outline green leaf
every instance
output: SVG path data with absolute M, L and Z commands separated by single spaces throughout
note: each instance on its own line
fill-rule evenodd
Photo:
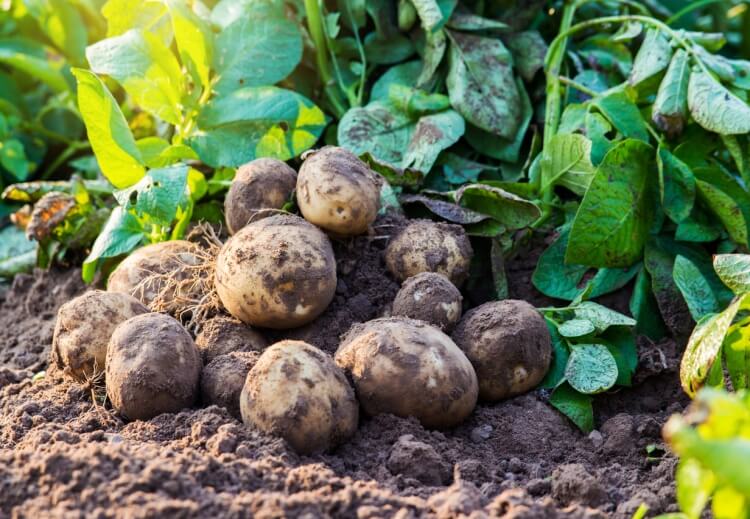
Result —
M 546 54 L 548 49 L 546 43 L 538 31 L 533 30 L 518 33 L 510 35 L 505 38 L 506 43 L 513 55 L 515 64 L 521 77 L 527 82 L 531 82 L 538 71 L 543 68 Z
M 659 169 L 659 182 L 662 206 L 666 215 L 676 223 L 683 222 L 690 214 L 694 205 L 696 190 L 696 181 L 690 168 L 660 144 L 657 154 L 657 161 Z
M 592 397 L 581 393 L 572 388 L 569 384 L 564 384 L 559 386 L 555 389 L 550 397 L 549 403 L 566 416 L 581 430 L 586 433 L 591 432 L 594 428 L 594 423 L 592 401 Z
M 447 23 L 448 28 L 464 31 L 476 31 L 499 30 L 508 30 L 510 26 L 497 20 L 486 18 L 476 15 L 464 10 L 455 10 Z
M 722 141 L 730 154 L 742 178 L 746 185 L 750 180 L 750 151 L 748 149 L 746 136 L 724 135 L 721 136 Z
M 592 63 L 596 63 L 597 68 L 606 72 L 615 73 L 627 77 L 630 73 L 632 66 L 632 57 L 626 45 L 613 40 L 609 35 L 598 34 L 587 39 L 579 45 L 578 52 L 585 60 Z
M 620 143 L 607 153 L 597 170 L 595 176 L 578 209 L 573 224 L 566 254 L 566 262 L 601 267 L 628 267 L 640 260 L 655 210 L 655 188 L 653 174 L 653 148 L 640 141 L 629 139 Z
M 416 81 L 416 87 L 421 88 L 426 87 L 433 79 L 438 68 L 444 57 L 447 46 L 447 38 L 444 30 L 437 30 L 439 31 L 426 33 L 425 41 L 425 45 L 422 58 L 423 60 L 423 65 Z
M 202 20 L 185 4 L 184 0 L 166 0 L 170 13 L 175 38 L 182 62 L 186 67 L 198 84 L 202 85 L 204 89 L 210 89 L 210 71 L 213 49 L 213 35 L 209 26 Z
M 283 3 L 241 2 L 243 13 L 220 32 L 216 38 L 214 65 L 219 80 L 213 87 L 221 95 L 228 95 L 239 89 L 246 87 L 257 87 L 275 84 L 289 75 L 301 60 L 303 47 L 300 29 L 296 24 L 285 17 Z M 269 4 L 274 4 L 272 9 Z
M 166 227 L 170 226 L 177 214 L 178 208 L 187 202 L 186 190 L 188 175 L 188 167 L 184 165 L 158 169 L 153 169 L 136 184 L 130 188 L 116 192 L 115 197 L 121 206 L 131 206 L 143 220 Z
M 93 281 L 98 261 L 105 258 L 115 257 L 129 252 L 136 248 L 144 239 L 144 230 L 136 217 L 121 207 L 116 207 L 112 212 L 104 227 L 94 243 L 90 252 L 83 264 L 83 279 L 88 283 Z
M 744 254 L 718 254 L 713 257 L 713 266 L 715 271 L 723 283 L 733 291 L 736 295 L 741 295 L 750 291 L 750 255 Z
M 108 0 L 101 9 L 102 14 L 107 21 L 108 28 L 107 37 L 119 36 L 132 29 L 138 29 L 158 35 L 162 41 L 168 44 L 173 36 L 167 8 L 162 2 L 145 2 L 141 0 Z
M 535 204 L 500 188 L 482 184 L 468 184 L 459 189 L 455 195 L 456 202 L 463 206 L 484 214 L 491 216 L 504 226 L 510 230 L 520 229 L 529 226 L 541 216 L 541 212 Z
M 603 392 L 611 388 L 617 380 L 618 376 L 617 363 L 607 347 L 600 344 L 577 344 L 571 346 L 571 354 L 565 372 L 566 379 L 573 389 L 585 394 L 595 394 Z
M 43 54 L 39 56 L 31 52 L 44 49 L 40 45 L 15 38 L 0 38 L 0 63 L 19 70 L 45 83 L 56 92 L 65 92 L 71 90 L 62 72 L 62 62 L 46 59 Z
M 630 85 L 637 86 L 655 76 L 667 68 L 670 62 L 672 55 L 672 49 L 669 41 L 662 31 L 658 29 L 653 28 L 648 30 L 641 46 L 635 58 L 629 79 Z
M 416 10 L 424 29 L 428 32 L 433 32 L 441 28 L 447 21 L 450 17 L 457 3 L 457 0 L 410 0 Z
M 570 338 L 578 338 L 593 333 L 596 329 L 593 323 L 586 319 L 571 319 L 564 322 L 558 327 L 558 331 L 563 337 Z
M 390 68 L 376 80 L 372 87 L 370 94 L 370 101 L 380 100 L 388 102 L 391 85 L 402 85 L 408 87 L 414 84 L 418 80 L 422 66 L 419 60 L 415 60 L 397 65 Z
M 552 185 L 561 185 L 569 189 L 574 193 L 581 196 L 585 193 L 594 177 L 595 169 L 590 159 L 591 151 L 591 141 L 582 135 L 578 134 L 556 134 L 550 141 L 543 151 L 543 157 L 541 162 L 542 192 Z
M 732 240 L 741 245 L 748 246 L 748 226 L 740 207 L 732 197 L 717 187 L 701 180 L 697 180 L 698 195 L 714 213 L 722 223 L 732 239 Z
M 618 376 L 615 384 L 622 386 L 631 386 L 632 382 L 632 376 L 635 372 L 638 362 L 638 353 L 634 335 L 632 330 L 628 328 L 617 326 L 609 329 L 600 338 L 611 353 L 617 364 Z
M 573 308 L 574 314 L 576 318 L 590 321 L 600 333 L 605 331 L 612 326 L 634 326 L 637 322 L 632 318 L 591 301 L 584 301 Z
M 32 164 L 28 161 L 23 145 L 18 139 L 10 139 L 0 143 L 0 164 L 4 168 L 11 174 L 15 181 L 22 182 L 27 180 L 31 172 L 31 168 Z
M 184 87 L 183 76 L 178 62 L 170 50 L 154 35 L 135 29 L 124 34 L 101 41 L 89 47 L 86 54 L 92 69 L 95 73 L 108 75 L 118 81 L 137 104 L 153 115 L 173 124 L 180 123 L 181 101 Z
M 636 333 L 647 336 L 654 341 L 658 341 L 666 335 L 666 330 L 655 298 L 652 289 L 652 282 L 646 268 L 641 268 L 635 282 L 632 295 L 629 304 L 629 308 L 631 315 L 636 319 Z
M 716 486 L 716 480 L 711 470 L 703 469 L 699 461 L 693 458 L 686 458 L 679 461 L 675 474 L 675 478 L 677 485 L 676 497 L 681 509 L 686 515 L 687 519 L 696 519 L 700 518 Z
M 417 123 L 412 134 L 401 164 L 401 168 L 411 168 L 424 172 L 429 172 L 438 157 L 440 152 L 457 142 L 464 133 L 465 127 L 463 118 L 453 110 L 446 111 L 421 117 Z
M 607 136 L 611 133 L 612 126 L 606 118 L 599 113 L 593 112 L 587 112 L 584 119 L 585 133 L 591 141 L 591 162 L 595 165 L 599 165 L 606 154 L 614 146 L 614 142 Z
M 674 262 L 673 273 L 673 277 L 685 300 L 692 316 L 697 322 L 706 315 L 720 310 L 718 302 L 712 291 L 709 283 L 703 276 L 701 272 L 690 260 L 683 256 L 677 255 Z
M 687 99 L 690 74 L 690 64 L 688 55 L 683 49 L 678 49 L 674 54 L 666 73 L 660 84 L 657 95 L 652 108 L 652 120 L 659 129 L 671 137 L 681 134 L 687 119 L 688 106 Z
M 545 321 L 551 337 L 553 352 L 553 356 L 550 368 L 540 386 L 547 389 L 552 389 L 556 387 L 564 381 L 565 368 L 569 358 L 569 350 L 566 342 L 560 334 L 556 323 L 545 316 Z
M 199 129 L 189 141 L 190 146 L 197 152 L 203 162 L 213 167 L 228 166 L 236 167 L 260 157 L 272 157 L 283 161 L 297 156 L 314 145 L 320 136 L 327 122 L 324 113 L 308 99 L 297 93 L 275 87 L 251 87 L 235 91 L 228 95 L 215 98 L 204 107 L 197 119 Z
M 350 109 L 342 118 L 338 127 L 338 143 L 358 155 L 368 152 L 379 160 L 397 167 L 403 162 L 404 154 L 410 142 L 414 126 L 414 122 L 405 114 L 395 109 L 387 102 L 375 101 L 364 107 Z
M 87 129 L 88 136 L 93 150 L 96 155 L 98 164 L 106 178 L 117 188 L 123 188 L 131 186 L 143 177 L 145 170 L 142 164 L 142 158 L 126 121 L 116 101 L 104 84 L 94 73 L 80 69 L 74 69 L 73 73 L 78 81 L 78 105 Z
M 712 77 L 704 72 L 700 71 L 693 71 L 689 80 L 688 97 L 688 104 L 692 117 L 699 125 L 707 130 L 721 134 L 744 134 L 750 132 L 750 106 L 732 93 Z
M 86 27 L 82 18 L 72 2 L 64 0 L 24 0 L 29 12 L 37 21 L 45 36 L 68 57 L 71 62 L 77 65 L 83 64 L 84 60 L 85 49 L 88 42 Z
M 607 94 L 594 99 L 593 103 L 613 125 L 614 127 L 626 137 L 640 140 L 647 143 L 649 142 L 649 132 L 639 110 L 630 94 L 625 90 L 615 90 Z
M 521 99 L 513 76 L 511 55 L 500 40 L 449 31 L 451 42 L 449 56 L 449 70 L 446 82 L 452 106 L 470 123 L 484 130 L 508 139 L 513 139 L 516 135 L 521 119 Z
M 735 391 L 750 388 L 750 327 L 746 319 L 731 326 L 727 332 L 722 348 L 724 353 L 725 363 L 732 383 L 732 387 Z

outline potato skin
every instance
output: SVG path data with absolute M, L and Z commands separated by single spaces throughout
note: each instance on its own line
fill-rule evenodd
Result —
M 392 308 L 392 315 L 407 317 L 426 322 L 445 332 L 450 332 L 460 320 L 462 312 L 462 296 L 458 289 L 444 276 L 437 273 L 425 272 L 407 279 L 395 297 Z
M 185 240 L 176 240 L 146 245 L 138 249 L 122 261 L 112 273 L 108 280 L 107 291 L 130 294 L 147 306 L 151 304 L 163 287 L 163 281 L 157 280 L 142 284 L 142 282 L 152 274 L 169 274 L 180 279 L 187 279 L 190 275 L 182 268 L 183 264 L 194 265 L 200 264 L 200 259 L 196 254 L 199 250 L 198 245 Z M 181 309 L 179 303 L 176 299 L 173 307 L 166 309 L 171 314 L 177 314 Z
M 204 364 L 208 364 L 216 357 L 234 352 L 247 352 L 251 351 L 262 352 L 268 345 L 267 340 L 257 331 L 237 319 L 224 316 L 216 316 L 204 322 L 200 332 L 195 339 L 195 343 L 202 355 Z
M 365 233 L 377 217 L 380 201 L 380 183 L 378 175 L 356 156 L 342 147 L 326 146 L 307 155 L 299 171 L 297 182 L 297 202 L 303 216 L 312 223 L 335 235 L 342 236 L 351 236 Z
M 386 265 L 393 276 L 402 281 L 423 272 L 434 272 L 445 275 L 454 285 L 460 287 L 468 277 L 470 264 L 473 252 L 470 242 L 461 226 L 450 224 L 433 222 L 429 220 L 414 220 L 392 238 L 385 251 Z
M 354 392 L 341 369 L 334 363 L 333 359 L 322 351 L 304 342 L 287 340 L 274 344 L 263 353 L 249 373 L 240 397 L 240 408 L 243 421 L 266 433 L 281 436 L 299 453 L 306 454 L 326 450 L 338 445 L 353 435 L 358 425 L 359 410 Z
M 240 408 L 240 396 L 249 371 L 258 361 L 260 353 L 253 351 L 237 351 L 217 356 L 203 368 L 201 375 L 201 400 L 204 405 L 215 405 L 226 408 L 234 417 L 241 419 Z
M 107 346 L 114 329 L 121 323 L 137 315 L 150 312 L 147 308 L 132 296 L 121 293 L 112 293 L 99 290 L 90 290 L 62 305 L 58 310 L 52 344 L 52 358 L 56 365 L 78 381 L 82 382 L 99 372 L 104 373 L 106 360 Z
M 464 351 L 476 370 L 479 382 L 480 398 L 486 401 L 496 401 L 529 391 L 541 382 L 548 371 L 552 355 L 551 336 L 543 318 L 534 307 L 525 301 L 515 300 L 505 300 L 486 303 L 468 312 L 461 321 L 453 334 L 456 344 Z
M 298 174 L 284 162 L 271 158 L 259 158 L 244 165 L 239 168 L 230 186 L 224 202 L 225 218 L 229 233 L 234 234 L 254 219 L 263 216 L 259 211 L 265 209 L 281 209 L 291 195 L 295 188 Z
M 215 279 L 218 294 L 223 305 L 231 315 L 250 325 L 278 329 L 294 328 L 310 322 L 323 312 L 334 297 L 337 282 L 335 258 L 331 244 L 326 235 L 313 225 L 298 217 L 290 215 L 276 215 L 249 224 L 227 241 L 217 258 Z
M 134 317 L 120 324 L 115 330 L 110 340 L 107 351 L 106 370 L 107 395 L 116 411 L 128 420 L 147 420 L 162 413 L 175 412 L 194 404 L 197 395 L 202 364 L 199 352 L 191 337 L 179 322 L 165 314 L 149 313 Z
M 415 416 L 425 427 L 438 429 L 452 427 L 460 423 L 471 414 L 476 404 L 478 391 L 476 374 L 470 362 L 449 337 L 437 329 L 423 322 L 401 317 L 378 319 L 354 326 L 345 337 L 335 356 L 336 363 L 352 377 L 360 403 L 369 416 L 387 412 L 402 417 Z

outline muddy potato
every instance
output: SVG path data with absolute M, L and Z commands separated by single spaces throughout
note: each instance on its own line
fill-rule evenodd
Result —
M 157 296 L 164 288 L 168 279 L 184 280 L 189 279 L 192 274 L 186 269 L 184 265 L 199 265 L 201 261 L 198 255 L 200 249 L 196 244 L 183 240 L 176 240 L 147 245 L 138 249 L 121 262 L 109 277 L 107 288 L 108 292 L 118 292 L 130 294 L 146 305 L 150 307 Z M 158 311 L 165 311 L 171 314 L 178 315 L 183 308 L 181 302 L 184 298 L 200 298 L 200 294 L 185 293 L 175 294 L 165 298 L 173 302 L 166 308 L 159 308 Z M 154 274 L 160 275 L 155 278 Z
M 297 179 L 296 172 L 284 162 L 271 158 L 260 158 L 247 163 L 239 168 L 230 186 L 224 202 L 226 224 L 230 234 L 234 234 L 240 229 L 255 219 L 263 216 L 262 209 L 281 209 L 294 191 Z
M 477 377 L 468 359 L 449 337 L 436 328 L 423 322 L 401 317 L 379 319 L 356 325 L 346 335 L 335 356 L 336 363 L 351 375 L 358 397 L 363 408 L 369 415 L 388 413 L 403 417 L 414 416 L 427 428 L 447 428 L 459 424 L 473 411 L 477 400 Z
M 343 236 L 351 236 L 364 233 L 376 218 L 379 207 L 380 193 L 380 183 L 377 175 L 363 162 L 350 152 L 340 147 L 328 146 L 307 155 L 300 169 L 297 181 L 297 202 L 303 216 L 312 223 L 336 235 Z
M 247 352 L 252 351 L 261 352 L 268 346 L 268 342 L 260 333 L 244 323 L 234 318 L 223 316 L 217 316 L 205 322 L 195 340 L 196 345 L 201 353 L 205 364 L 209 363 L 218 356 L 234 352 Z
M 230 353 L 217 356 L 203 368 L 201 375 L 201 400 L 204 405 L 215 405 L 226 408 L 236 418 L 241 419 L 240 410 L 240 395 L 245 383 L 248 373 L 260 357 L 260 353 L 256 351 L 236 351 Z
M 276 215 L 249 224 L 229 239 L 217 257 L 215 278 L 218 295 L 223 305 L 231 315 L 250 325 L 278 329 L 293 328 L 310 322 L 323 312 L 332 300 L 336 289 L 336 263 L 331 244 L 326 235 L 313 225 L 298 217 L 290 215 Z
M 427 220 L 414 220 L 392 238 L 385 251 L 386 265 L 393 276 L 402 281 L 423 272 L 434 272 L 445 275 L 455 286 L 459 286 L 468 278 L 470 264 L 473 253 L 469 240 L 461 226 L 452 224 L 438 223 Z
M 552 353 L 550 333 L 543 318 L 534 307 L 525 301 L 515 300 L 505 300 L 486 303 L 468 312 L 461 321 L 453 334 L 456 344 L 464 351 L 476 370 L 479 383 L 480 398 L 487 401 L 495 401 L 523 393 L 530 390 L 540 383 L 546 374 L 550 364 Z
M 445 332 L 450 332 L 460 320 L 462 309 L 462 296 L 458 289 L 444 276 L 437 273 L 425 272 L 407 279 L 395 297 L 392 308 L 392 315 L 412 318 L 429 323 Z
M 274 344 L 263 353 L 249 373 L 241 394 L 240 407 L 243 421 L 266 433 L 281 436 L 297 451 L 305 454 L 329 449 L 338 445 L 353 435 L 358 425 L 358 405 L 353 391 L 343 372 L 326 353 L 304 342 L 287 340 Z
M 130 295 L 119 293 L 111 293 L 99 290 L 91 290 L 62 305 L 58 310 L 52 345 L 52 357 L 56 364 L 75 379 L 82 382 L 104 372 L 108 342 L 115 328 L 121 323 L 137 315 L 150 312 L 146 307 Z
M 200 354 L 191 337 L 178 321 L 166 314 L 150 313 L 134 317 L 117 326 L 108 345 L 106 361 L 106 383 L 107 395 L 114 409 L 125 418 L 132 420 L 147 420 L 161 413 L 176 412 L 193 404 L 197 396 L 202 365 Z

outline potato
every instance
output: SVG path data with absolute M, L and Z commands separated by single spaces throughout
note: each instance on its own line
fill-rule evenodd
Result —
M 376 218 L 378 212 L 380 199 L 380 178 L 367 165 L 350 152 L 340 147 L 327 146 L 307 155 L 299 171 L 297 182 L 297 202 L 303 216 L 312 223 L 335 235 L 342 236 L 351 236 L 365 233 Z
M 226 222 L 229 233 L 233 234 L 253 220 L 264 215 L 263 209 L 281 209 L 290 197 L 295 188 L 297 177 L 296 172 L 284 162 L 271 158 L 259 158 L 239 167 L 226 196 L 224 204 Z
M 193 405 L 197 396 L 202 365 L 200 354 L 191 337 L 178 321 L 166 314 L 150 313 L 134 317 L 117 326 L 109 342 L 106 359 L 106 377 L 107 395 L 115 410 L 124 417 L 131 420 L 146 420 L 163 413 L 172 413 Z
M 150 308 L 159 293 L 163 290 L 170 279 L 179 280 L 189 279 L 193 274 L 184 265 L 198 266 L 201 262 L 198 245 L 184 240 L 176 240 L 147 245 L 138 249 L 121 262 L 109 277 L 107 289 L 110 292 L 119 292 L 129 294 L 135 297 Z M 167 308 L 152 309 L 166 312 L 177 316 L 183 310 L 186 299 L 200 299 L 201 293 L 171 293 L 165 299 L 170 301 Z
M 423 272 L 435 272 L 445 275 L 455 286 L 460 286 L 468 277 L 470 264 L 473 253 L 471 245 L 462 227 L 458 225 L 433 222 L 429 220 L 414 220 L 390 240 L 385 252 L 386 265 L 393 276 L 402 281 Z
M 307 454 L 333 448 L 353 435 L 358 425 L 358 405 L 353 391 L 342 370 L 337 367 L 332 358 L 320 350 L 304 342 L 287 340 L 274 344 L 263 353 L 249 373 L 240 397 L 240 408 L 243 421 L 266 433 L 281 436 L 299 453 Z
M 231 315 L 250 325 L 278 329 L 295 328 L 311 321 L 325 310 L 333 298 L 337 283 L 335 259 L 330 241 L 319 229 L 299 217 L 288 215 L 277 215 L 251 223 L 229 239 L 217 257 L 215 279 L 217 292 L 223 305 Z
M 552 355 L 551 336 L 544 319 L 533 306 L 522 300 L 504 300 L 486 303 L 468 312 L 461 321 L 453 334 L 456 344 L 464 351 L 474 367 L 479 381 L 480 398 L 487 401 L 496 401 L 529 391 L 541 382 L 548 370 Z
M 194 341 L 201 352 L 205 365 L 218 356 L 234 352 L 247 352 L 251 351 L 262 352 L 268 345 L 266 339 L 257 331 L 240 321 L 230 317 L 222 316 L 217 316 L 204 322 L 200 332 Z
M 119 293 L 111 293 L 99 290 L 91 290 L 62 305 L 58 310 L 52 345 L 52 360 L 61 368 L 75 379 L 82 382 L 104 373 L 108 341 L 117 325 L 137 315 L 150 312 L 147 308 L 130 295 Z
M 427 428 L 447 428 L 459 424 L 473 411 L 477 400 L 477 378 L 471 363 L 450 338 L 439 330 L 423 322 L 401 317 L 378 319 L 354 326 L 345 337 L 335 356 L 336 363 L 352 377 L 361 406 L 370 415 L 389 413 L 403 417 L 414 416 Z
M 203 368 L 201 376 L 201 400 L 204 405 L 215 405 L 226 408 L 236 418 L 241 419 L 240 408 L 240 395 L 244 386 L 248 373 L 260 357 L 260 353 L 253 351 L 236 351 L 230 353 L 217 356 Z
M 392 315 L 412 318 L 426 322 L 446 332 L 451 331 L 460 319 L 462 311 L 462 296 L 458 289 L 444 276 L 437 273 L 425 272 L 407 279 L 404 283 L 394 299 L 392 310 Z

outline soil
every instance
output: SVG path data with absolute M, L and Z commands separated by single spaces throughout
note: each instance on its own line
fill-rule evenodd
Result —
M 659 430 L 666 419 L 688 404 L 677 383 L 678 345 L 668 339 L 658 344 L 639 339 L 640 364 L 635 387 L 603 394 L 595 400 L 597 430 L 586 436 L 545 402 L 548 394 L 540 390 L 492 405 L 479 405 L 469 419 L 457 428 L 441 432 L 424 429 L 416 420 L 384 415 L 362 419 L 355 437 L 332 453 L 300 457 L 283 442 L 248 428 L 224 409 L 212 405 L 125 424 L 96 393 L 73 382 L 52 365 L 44 374 L 33 375 L 47 367 L 56 307 L 84 289 L 77 270 L 20 275 L 5 293 L 0 291 L 0 443 L 0 517 L 391 517 L 503 517 L 507 518 L 600 517 L 628 518 L 642 502 L 654 513 L 675 511 L 674 474 L 676 459 L 664 452 Z M 340 282 L 333 304 L 312 326 L 281 335 L 302 337 L 331 353 L 351 324 L 385 314 L 399 286 L 384 269 L 382 257 L 383 240 L 377 236 L 335 242 Z M 543 300 L 525 280 L 535 260 L 524 254 L 506 264 L 512 297 L 538 304 Z

